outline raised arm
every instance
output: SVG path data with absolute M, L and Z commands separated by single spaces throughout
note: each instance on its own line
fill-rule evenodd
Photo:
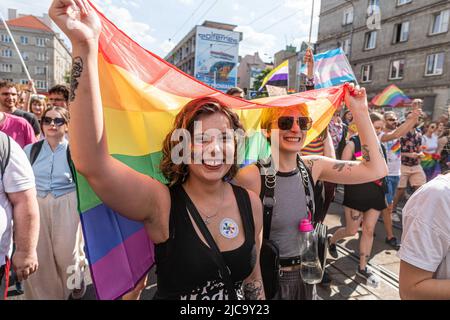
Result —
M 383 134 L 381 138 L 381 142 L 387 142 L 404 136 L 416 125 L 421 114 L 421 110 L 419 109 L 414 109 L 408 116 L 405 122 L 395 130 L 389 133 L 387 133 Z
M 168 189 L 160 183 L 131 169 L 110 156 L 108 150 L 104 125 L 98 71 L 98 41 L 101 30 L 101 25 L 98 15 L 85 0 L 54 0 L 49 11 L 50 16 L 72 42 L 73 58 L 73 67 L 71 75 L 71 84 L 70 105 L 71 121 L 69 129 L 72 157 L 77 170 L 85 177 L 95 192 L 110 208 L 131 219 L 146 222 L 158 226 L 161 219 L 165 221 L 160 215 L 168 215 L 170 200 Z
M 324 157 L 304 157 L 305 163 L 311 168 L 314 180 L 321 180 L 343 184 L 356 184 L 370 182 L 385 177 L 388 173 L 387 165 L 380 147 L 379 141 L 377 137 L 369 116 L 367 98 L 365 89 L 356 88 L 351 83 L 345 90 L 345 102 L 348 107 L 354 116 L 354 120 L 357 126 L 361 142 L 361 146 L 363 161 L 359 162 L 353 161 L 340 161 Z

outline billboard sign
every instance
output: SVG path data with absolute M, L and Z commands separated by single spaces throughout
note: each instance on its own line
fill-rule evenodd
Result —
M 197 28 L 196 43 L 195 76 L 197 79 L 210 86 L 224 92 L 233 87 L 237 86 L 237 75 L 239 52 L 240 33 L 236 32 L 199 26 Z

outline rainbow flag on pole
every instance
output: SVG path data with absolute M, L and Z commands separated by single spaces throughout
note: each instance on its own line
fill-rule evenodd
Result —
M 403 104 L 407 104 L 411 102 L 410 98 L 404 94 L 404 92 L 397 87 L 397 86 L 393 84 L 389 86 L 378 95 L 372 99 L 371 103 L 376 106 L 387 106 L 396 107 Z
M 326 128 L 336 108 L 343 100 L 343 87 L 337 87 L 287 96 L 273 97 L 252 102 L 228 96 L 210 87 L 183 73 L 157 56 L 141 47 L 113 24 L 99 12 L 102 23 L 102 31 L 99 42 L 99 73 L 105 125 L 109 150 L 110 154 L 130 167 L 142 173 L 164 182 L 164 178 L 159 170 L 161 155 L 162 141 L 172 126 L 175 116 L 184 105 L 193 99 L 205 96 L 214 97 L 235 110 L 239 115 L 248 132 L 254 132 L 246 150 L 246 159 L 249 161 L 268 156 L 270 150 L 259 132 L 260 115 L 262 108 L 307 105 L 314 121 L 313 128 L 309 131 L 306 144 L 311 141 Z M 149 239 L 142 223 L 129 220 L 109 208 L 98 198 L 82 175 L 77 174 L 78 203 L 91 273 L 98 299 L 115 299 L 132 289 L 154 264 L 154 247 Z
M 340 85 L 346 82 L 356 82 L 356 78 L 348 60 L 342 48 L 339 48 L 314 55 L 314 80 L 316 89 Z
M 281 64 L 277 67 L 272 70 L 263 80 L 262 84 L 259 90 L 260 92 L 266 85 L 270 85 L 278 87 L 288 87 L 289 77 L 289 61 L 287 60 Z

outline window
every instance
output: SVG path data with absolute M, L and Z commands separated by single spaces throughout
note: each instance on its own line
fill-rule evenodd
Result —
M 410 3 L 413 1 L 411 0 L 397 0 L 397 6 L 399 6 Z
M 25 44 L 24 45 L 28 44 L 28 37 L 24 36 L 21 36 L 20 39 L 21 44 Z
M 27 52 L 21 52 L 21 55 L 24 61 L 28 61 L 29 60 L 29 56 Z
M 6 57 L 8 58 L 13 56 L 13 54 L 12 50 L 8 49 L 4 49 L 1 51 L 1 55 L 2 57 Z
M 46 68 L 44 67 L 36 67 L 35 70 L 35 74 L 38 75 L 45 75 L 46 73 Z
M 432 75 L 439 75 L 443 74 L 444 62 L 445 53 L 438 53 L 427 56 L 426 67 L 425 75 L 429 76 Z
M 404 42 L 408 41 L 409 35 L 409 27 L 410 23 L 408 22 L 402 22 L 404 23 L 396 24 L 394 27 L 394 37 L 393 41 L 394 45 L 396 43 Z
M 366 32 L 365 39 L 365 50 L 368 50 L 373 49 L 376 47 L 377 33 L 376 31 L 372 31 L 367 33 Z
M 344 52 L 348 55 L 350 52 L 351 43 L 351 39 L 350 38 L 343 40 L 342 46 L 341 46 Z
M 40 47 L 45 47 L 45 40 L 47 39 L 43 38 L 36 38 L 36 45 Z
M 1 64 L 0 67 L 0 72 L 12 72 L 13 66 L 12 64 Z
M 396 60 L 391 62 L 389 78 L 390 80 L 401 79 L 402 79 L 404 75 L 404 72 L 405 60 L 403 59 L 399 60 Z
M 2 34 L 1 37 L 1 41 L 5 43 L 11 43 L 12 41 L 10 37 L 9 36 L 9 35 Z
M 370 16 L 372 15 L 380 12 L 380 7 L 379 9 L 380 3 L 379 5 L 379 0 L 369 0 L 368 9 L 368 15 Z
M 446 11 L 442 11 L 439 13 L 434 15 L 434 18 L 431 31 L 431 35 L 442 33 L 444 33 L 448 31 L 450 12 L 450 10 L 444 10 Z
M 47 90 L 47 83 L 46 81 L 38 80 L 36 82 L 36 89 L 45 90 Z
M 26 79 L 21 79 L 20 82 L 21 85 L 27 85 L 29 81 Z
M 353 7 L 351 7 L 344 10 L 343 25 L 353 24 Z
M 363 83 L 370 82 L 372 81 L 372 74 L 373 66 L 371 65 L 364 65 L 362 66 L 361 75 L 361 79 Z
M 37 55 L 37 60 L 40 61 L 45 61 L 46 59 L 46 54 L 41 52 L 38 52 Z

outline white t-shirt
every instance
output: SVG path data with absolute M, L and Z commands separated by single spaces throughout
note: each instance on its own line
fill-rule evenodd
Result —
M 11 144 L 10 151 L 10 158 L 3 177 L 0 177 L 0 266 L 5 265 L 5 256 L 10 255 L 12 246 L 12 207 L 6 193 L 13 193 L 28 190 L 35 187 L 35 181 L 33 171 L 29 162 L 24 152 L 16 142 L 12 139 L 10 139 Z
M 400 139 L 395 139 L 387 142 L 383 142 L 383 144 L 386 150 L 387 155 L 387 159 L 388 171 L 389 171 L 388 176 L 401 176 L 401 146 Z M 380 142 L 382 137 L 385 133 L 381 133 L 379 137 Z
M 439 141 L 438 136 L 437 136 L 433 134 L 431 138 L 429 138 L 425 135 L 422 136 L 422 145 L 426 146 L 426 148 L 424 151 L 424 152 L 432 154 L 436 153 L 436 152 L 438 148 Z
M 438 176 L 415 192 L 409 200 L 403 210 L 403 226 L 402 245 L 398 255 L 400 259 L 418 268 L 434 273 L 433 278 L 438 279 L 450 279 L 450 174 Z

